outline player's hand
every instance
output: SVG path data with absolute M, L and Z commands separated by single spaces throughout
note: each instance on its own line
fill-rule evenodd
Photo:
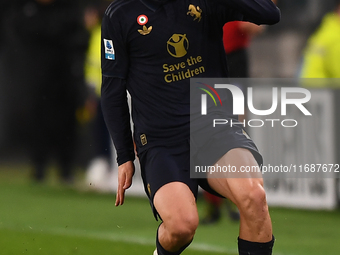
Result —
M 132 178 L 134 174 L 135 170 L 135 169 L 134 165 L 132 161 L 128 161 L 118 167 L 118 186 L 117 190 L 115 206 L 123 205 L 125 196 L 125 190 L 129 188 L 131 186 L 132 182 Z

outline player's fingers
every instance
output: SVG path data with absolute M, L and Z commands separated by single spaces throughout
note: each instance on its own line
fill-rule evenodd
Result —
M 123 204 L 124 202 L 125 190 L 122 188 L 118 188 L 117 191 L 116 197 L 116 201 L 115 205 L 118 206 Z
M 115 205 L 118 206 L 123 204 L 124 200 L 124 193 L 125 191 L 123 186 L 125 183 L 125 175 L 119 175 L 118 178 L 118 185 L 116 197 L 116 201 Z
M 132 184 L 132 175 L 130 175 L 127 173 L 126 172 L 123 176 L 123 180 L 125 181 L 121 181 L 122 186 L 120 192 L 120 205 L 123 205 L 125 198 L 125 190 L 129 188 Z
M 122 191 L 118 191 L 117 194 L 115 206 L 116 204 L 116 206 L 123 205 L 124 201 L 125 194 L 125 190 L 123 189 Z
M 116 196 L 115 206 L 121 205 L 120 204 L 120 194 L 119 189 L 117 189 Z
M 120 204 L 119 200 L 119 196 L 117 191 L 116 197 L 115 206 L 118 206 Z
M 121 205 L 120 204 L 120 194 L 119 189 L 117 189 L 116 196 L 115 206 Z
M 132 174 L 131 176 L 127 174 L 126 179 L 125 177 L 125 182 L 123 187 L 124 189 L 128 189 L 132 184 Z

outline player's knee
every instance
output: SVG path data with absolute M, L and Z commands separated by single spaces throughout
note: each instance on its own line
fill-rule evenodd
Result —
M 171 228 L 170 226 L 171 232 L 171 236 L 174 242 L 178 243 L 182 243 L 183 241 L 183 245 L 189 242 L 193 239 L 195 232 L 198 226 L 199 220 L 198 215 L 194 213 L 192 214 L 187 214 L 187 215 L 179 217 L 171 222 Z
M 267 214 L 268 208 L 266 200 L 266 194 L 264 188 L 260 185 L 254 185 L 242 196 L 239 207 L 240 211 L 240 213 L 242 213 L 249 217 L 250 216 L 254 214 L 255 215 L 259 216 L 259 214 Z

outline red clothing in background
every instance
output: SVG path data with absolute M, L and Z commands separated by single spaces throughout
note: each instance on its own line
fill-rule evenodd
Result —
M 225 50 L 227 54 L 236 50 L 246 48 L 249 46 L 250 40 L 250 36 L 242 32 L 240 28 L 241 21 L 232 21 L 234 22 L 229 22 L 224 25 L 223 30 L 223 41 Z

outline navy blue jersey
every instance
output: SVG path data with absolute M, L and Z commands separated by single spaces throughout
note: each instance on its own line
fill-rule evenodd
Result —
M 126 117 L 127 113 L 125 89 L 130 92 L 132 100 L 132 116 L 134 124 L 134 139 L 139 151 L 151 146 L 164 145 L 189 139 L 190 101 L 190 77 L 227 77 L 227 67 L 222 40 L 223 25 L 228 21 L 239 20 L 247 20 L 259 24 L 269 24 L 276 23 L 280 17 L 279 9 L 269 0 L 170 0 L 163 3 L 150 0 L 116 0 L 107 8 L 102 25 L 102 66 L 103 82 L 102 91 L 104 116 L 118 152 L 118 159 L 120 153 L 131 155 L 131 139 L 129 139 L 129 124 Z M 118 163 L 125 161 L 121 159 Z

